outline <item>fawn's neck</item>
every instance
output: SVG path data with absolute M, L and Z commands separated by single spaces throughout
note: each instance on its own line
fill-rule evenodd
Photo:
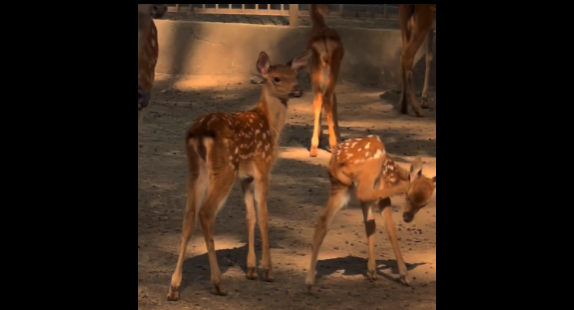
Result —
M 266 118 L 269 124 L 271 132 L 276 142 L 278 141 L 284 125 L 286 117 L 287 109 L 287 100 L 275 97 L 269 91 L 266 86 L 263 86 L 262 93 L 260 98 L 259 103 L 256 109 Z

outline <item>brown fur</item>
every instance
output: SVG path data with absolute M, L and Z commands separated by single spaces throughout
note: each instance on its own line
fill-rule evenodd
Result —
M 407 204 L 403 214 L 405 221 L 411 221 L 419 210 L 424 207 L 433 194 L 436 184 L 436 177 L 432 180 L 422 175 L 422 162 L 418 158 L 412 163 L 410 172 L 399 167 L 387 154 L 383 144 L 378 136 L 369 136 L 364 138 L 352 139 L 338 145 L 334 151 L 329 166 L 329 172 L 331 183 L 331 194 L 326 208 L 320 217 L 314 234 L 311 261 L 306 280 L 309 291 L 315 283 L 315 270 L 320 248 L 327 234 L 329 226 L 338 212 L 347 205 L 350 199 L 351 190 L 354 189 L 363 210 L 366 231 L 368 239 L 369 256 L 368 261 L 369 280 L 375 280 L 377 276 L 376 272 L 374 248 L 374 236 L 376 227 L 372 209 L 377 206 L 384 217 L 388 235 L 393 247 L 398 264 L 401 282 L 408 285 L 407 270 L 399 246 L 396 229 L 392 219 L 391 196 L 406 193 Z
M 314 112 L 314 128 L 310 150 L 310 157 L 317 157 L 317 150 L 320 143 L 322 130 L 321 117 L 321 113 L 324 107 L 329 128 L 329 143 L 331 150 L 336 146 L 340 138 L 337 110 L 337 103 L 335 89 L 337 80 L 339 76 L 340 67 L 344 54 L 344 48 L 341 40 L 336 31 L 328 27 L 325 23 L 325 17 L 329 12 L 329 8 L 327 4 L 311 4 L 310 13 L 312 21 L 312 27 L 310 36 L 307 47 L 313 51 L 313 56 L 309 67 L 311 77 L 314 96 L 313 102 Z
M 399 20 L 401 27 L 401 31 L 403 46 L 401 57 L 402 90 L 400 102 L 401 102 L 401 112 L 408 115 L 407 96 L 407 89 L 410 94 L 411 105 L 417 117 L 422 117 L 423 115 L 421 108 L 428 108 L 428 86 L 430 74 L 430 67 L 433 57 L 434 28 L 436 24 L 436 4 L 399 4 Z M 414 59 L 417 52 L 424 42 L 427 37 L 426 58 L 425 79 L 421 99 L 421 105 L 419 106 L 416 98 L 413 77 L 413 71 Z
M 236 178 L 241 182 L 247 208 L 247 219 L 249 235 L 249 251 L 247 259 L 247 279 L 257 279 L 254 240 L 255 242 L 256 204 L 262 241 L 263 255 L 261 266 L 264 280 L 273 281 L 267 226 L 268 219 L 267 208 L 267 196 L 271 169 L 278 155 L 278 140 L 285 121 L 288 99 L 298 90 L 297 71 L 306 65 L 312 54 L 308 51 L 293 60 L 291 68 L 282 64 L 271 66 L 267 53 L 261 52 L 257 62 L 257 70 L 264 79 L 261 95 L 258 105 L 252 110 L 232 114 L 214 113 L 203 116 L 191 126 L 187 138 L 189 173 L 187 194 L 188 200 L 183 223 L 182 238 L 178 262 L 172 280 L 167 300 L 174 301 L 179 299 L 179 287 L 181 283 L 183 261 L 188 243 L 195 228 L 196 217 L 199 218 L 208 251 L 211 270 L 211 280 L 218 295 L 225 295 L 226 291 L 220 279 L 220 272 L 215 252 L 213 231 L 216 213 L 223 207 Z
M 155 78 L 155 67 L 157 63 L 159 51 L 159 46 L 157 30 L 155 23 L 152 18 L 161 19 L 167 11 L 167 4 L 138 4 L 138 132 L 144 115 L 144 109 L 148 107 Z

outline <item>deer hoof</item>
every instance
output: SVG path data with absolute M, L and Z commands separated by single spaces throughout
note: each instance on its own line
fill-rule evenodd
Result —
M 410 286 L 410 282 L 407 277 L 406 275 L 401 275 L 398 280 L 400 283 L 406 286 Z
M 247 272 L 246 276 L 248 280 L 257 280 L 258 278 L 257 272 L 255 267 L 249 267 Z
M 310 157 L 314 158 L 315 156 L 316 158 L 318 154 L 317 147 L 312 147 L 310 153 Z
M 168 301 L 173 302 L 179 301 L 179 288 L 177 287 L 171 287 L 167 297 Z
M 226 296 L 227 294 L 226 288 L 225 287 L 221 282 L 213 283 L 216 295 L 222 296 Z
M 428 100 L 427 98 L 422 98 L 421 101 L 421 108 L 424 109 L 429 109 Z
M 274 282 L 274 279 L 272 274 L 271 269 L 263 269 L 263 280 L 267 282 Z
M 369 280 L 370 281 L 372 282 L 377 280 L 377 272 L 375 271 L 369 271 L 367 275 Z

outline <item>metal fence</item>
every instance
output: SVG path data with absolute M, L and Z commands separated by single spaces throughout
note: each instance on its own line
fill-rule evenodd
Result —
M 289 16 L 290 22 L 290 26 L 298 26 L 298 16 L 309 16 L 309 4 L 167 4 L 170 12 L 186 12 L 194 14 L 224 14 L 247 15 L 280 16 Z M 330 16 L 366 18 L 397 19 L 398 9 L 397 4 L 330 4 L 331 10 Z

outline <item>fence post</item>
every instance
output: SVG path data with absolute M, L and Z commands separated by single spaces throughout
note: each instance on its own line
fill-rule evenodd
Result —
M 289 26 L 292 27 L 298 27 L 298 22 L 299 8 L 299 4 L 289 4 Z

